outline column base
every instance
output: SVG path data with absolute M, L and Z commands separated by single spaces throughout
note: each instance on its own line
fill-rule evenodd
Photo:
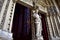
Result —
M 44 36 L 38 35 L 37 38 L 37 40 L 44 40 L 43 37 Z
M 0 40 L 13 40 L 12 35 L 13 34 L 5 31 L 0 30 Z
M 39 38 L 36 39 L 38 40 L 43 40 L 43 37 L 39 37 Z

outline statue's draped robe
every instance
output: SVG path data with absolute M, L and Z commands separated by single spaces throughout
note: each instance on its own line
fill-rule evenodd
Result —
M 24 6 L 17 3 L 16 5 L 14 17 L 13 21 L 13 25 L 12 29 L 13 35 L 14 40 L 31 40 L 31 32 L 30 19 L 30 9 Z

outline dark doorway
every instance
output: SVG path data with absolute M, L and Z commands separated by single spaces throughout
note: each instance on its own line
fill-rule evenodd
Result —
M 41 17 L 42 23 L 42 30 L 43 28 L 42 33 L 44 40 L 49 40 L 48 37 L 47 27 L 46 22 L 46 15 L 45 14 L 41 14 L 42 18 Z
M 29 8 L 22 5 L 18 3 L 16 3 L 15 13 L 14 14 L 13 25 L 12 30 L 13 36 L 13 40 L 31 40 L 32 38 L 31 39 L 32 36 L 30 23 L 30 15 L 31 17 L 30 13 L 30 9 Z

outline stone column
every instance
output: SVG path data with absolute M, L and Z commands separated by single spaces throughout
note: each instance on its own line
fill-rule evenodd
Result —
M 35 22 L 32 12 L 31 11 L 31 22 L 32 34 L 32 40 L 36 40 L 35 28 L 36 28 L 35 25 L 34 21 Z
M 49 19 L 50 21 L 48 24 L 51 24 L 51 28 L 50 25 L 47 27 L 49 27 L 50 37 L 51 37 L 50 40 L 60 40 L 60 36 L 59 38 L 60 34 L 59 36 L 60 33 L 59 28 L 59 24 L 57 16 L 58 16 L 56 11 L 54 7 L 56 6 L 50 6 L 50 8 L 48 8 Z M 47 20 L 48 20 L 48 19 L 47 18 Z
M 5 9 L 7 2 L 7 0 L 5 0 L 4 1 L 1 6 L 3 7 L 1 7 L 0 16 L 0 26 L 2 30 L 2 24 L 3 26 L 2 22 L 3 16 Z M 2 0 L 0 0 L 2 1 L 4 0 Z
M 53 36 L 53 32 L 52 29 L 51 24 L 50 20 L 51 22 L 49 13 L 46 14 L 47 19 L 47 23 L 49 31 L 48 33 L 50 36 L 51 38 Z
M 57 4 L 55 1 L 56 0 L 52 0 L 52 1 L 54 4 L 56 8 L 56 10 L 59 16 L 60 16 L 60 12 Z
M 16 3 L 12 3 L 14 2 L 11 0 L 7 0 L 5 1 L 6 7 L 4 4 L 5 8 L 2 18 L 2 31 L 0 31 L 1 40 L 13 40 L 11 31 L 12 27 L 13 18 L 14 14 L 15 6 Z

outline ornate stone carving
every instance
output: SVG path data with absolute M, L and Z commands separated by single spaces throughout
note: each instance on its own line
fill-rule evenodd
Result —
M 41 17 L 38 13 L 38 10 L 34 11 L 33 12 L 33 16 L 35 19 L 36 28 L 35 31 L 36 29 L 36 34 L 37 40 L 43 40 L 42 31 L 42 26 Z

